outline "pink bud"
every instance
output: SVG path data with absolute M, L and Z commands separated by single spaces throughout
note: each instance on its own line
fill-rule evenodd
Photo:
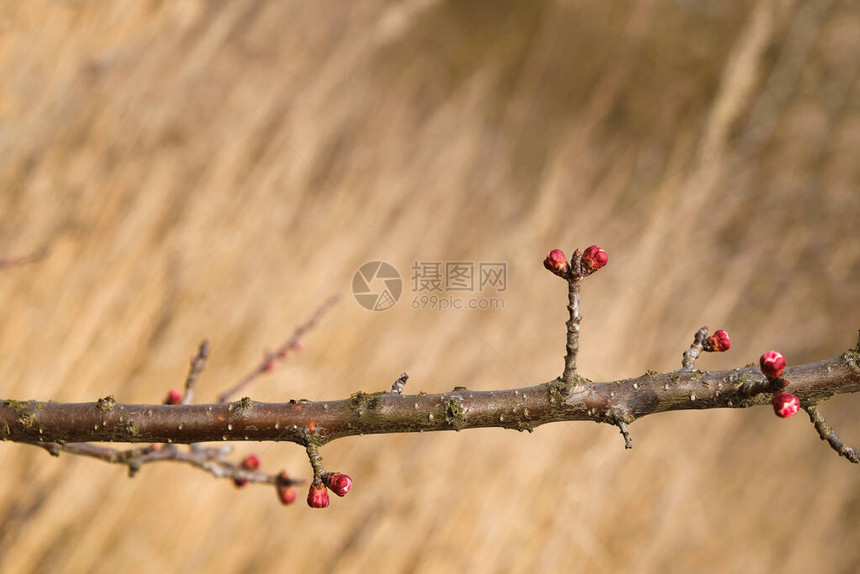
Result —
M 592 272 L 601 268 L 607 264 L 608 260 L 608 254 L 603 249 L 596 245 L 592 245 L 583 252 L 582 259 L 583 264 L 585 265 L 588 271 Z
M 320 481 L 315 480 L 310 487 L 307 499 L 308 506 L 312 508 L 326 508 L 329 504 L 329 496 L 325 486 Z
M 326 473 L 323 477 L 324 484 L 336 494 L 341 497 L 345 496 L 351 488 L 352 480 L 348 475 L 336 472 L 334 473 Z
M 764 375 L 769 379 L 776 379 L 782 377 L 786 363 L 784 356 L 780 353 L 772 350 L 767 352 L 760 357 L 760 368 Z
M 295 489 L 291 487 L 291 482 L 286 474 L 283 470 L 279 475 L 276 476 L 275 483 L 276 493 L 282 504 L 287 505 L 292 504 L 295 500 L 297 496 Z
M 242 461 L 241 465 L 244 470 L 255 471 L 260 467 L 260 460 L 258 456 L 254 454 L 250 454 Z
M 785 391 L 781 391 L 774 394 L 772 398 L 772 404 L 776 415 L 781 418 L 788 418 L 796 414 L 800 407 L 800 400 L 794 395 Z
M 168 394 L 163 404 L 170 405 L 175 405 L 180 404 L 182 399 L 182 395 L 179 391 L 175 389 L 171 389 Z
M 260 460 L 258 456 L 254 454 L 250 454 L 240 463 L 240 468 L 247 471 L 256 471 L 260 465 Z M 235 485 L 240 488 L 245 486 L 249 481 L 245 478 L 237 478 L 239 477 L 233 479 Z
M 718 352 L 723 352 L 729 350 L 731 343 L 728 333 L 723 330 L 717 330 L 707 339 L 706 346 L 707 350 Z
M 544 267 L 556 274 L 564 274 L 568 271 L 569 267 L 566 257 L 563 251 L 555 248 L 554 250 L 550 251 L 544 262 Z

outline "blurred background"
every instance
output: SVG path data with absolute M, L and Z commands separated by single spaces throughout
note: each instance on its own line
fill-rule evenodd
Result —
M 609 252 L 609 265 L 584 285 L 580 373 L 599 381 L 675 369 L 699 326 L 727 329 L 732 351 L 698 360 L 703 370 L 742 366 L 774 347 L 794 365 L 832 357 L 855 344 L 860 323 L 860 6 L 856 1 L 718 0 L 403 2 L 1 1 L 0 8 L 0 257 L 12 257 L 50 247 L 46 260 L 0 272 L 0 397 L 81 402 L 112 394 L 122 402 L 157 403 L 184 379 L 189 358 L 205 336 L 213 351 L 196 398 L 209 403 L 291 334 L 329 294 L 345 295 L 294 357 L 246 391 L 254 400 L 334 399 L 387 388 L 407 370 L 407 392 L 512 388 L 551 380 L 563 370 L 566 287 L 541 267 L 547 251 L 599 244 Z M 498 429 L 342 439 L 322 449 L 327 468 L 352 475 L 354 490 L 324 511 L 279 505 L 270 487 L 237 488 L 187 466 L 149 465 L 130 481 L 122 467 L 12 444 L 0 446 L 0 569 L 4 572 L 249 572 L 681 572 L 857 572 L 860 568 L 860 471 L 822 444 L 803 415 L 780 421 L 765 407 L 742 411 L 677 412 L 648 417 L 631 426 L 635 449 L 626 452 L 617 429 L 589 423 L 547 425 L 530 434 Z M 505 262 L 507 289 L 444 296 L 502 299 L 503 309 L 416 311 L 411 268 L 415 262 Z M 391 263 L 403 278 L 403 295 L 392 309 L 372 313 L 356 303 L 349 289 L 357 267 L 375 259 Z M 265 470 L 310 476 L 305 452 L 294 444 L 236 444 L 236 458 L 258 452 Z M 822 410 L 848 443 L 860 444 L 860 399 L 849 396 L 828 401 Z

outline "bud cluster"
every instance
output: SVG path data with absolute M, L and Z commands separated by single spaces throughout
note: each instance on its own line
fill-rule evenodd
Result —
M 330 490 L 339 497 L 343 497 L 350 491 L 352 484 L 352 479 L 348 475 L 337 472 L 322 472 L 313 482 L 310 487 L 307 499 L 308 505 L 312 508 L 326 508 L 329 504 L 329 499 L 328 490 Z
M 781 353 L 772 350 L 767 352 L 760 357 L 760 367 L 762 372 L 771 384 L 773 389 L 778 390 L 773 394 L 771 402 L 776 415 L 781 418 L 788 418 L 796 414 L 800 408 L 800 399 L 796 396 L 783 390 L 789 385 L 789 381 L 783 378 L 784 371 L 786 363 L 785 358 Z
M 544 260 L 544 267 L 554 274 L 569 280 L 590 275 L 606 265 L 608 261 L 608 256 L 605 250 L 596 245 L 592 245 L 583 252 L 577 249 L 573 253 L 569 262 L 563 251 L 559 249 L 552 249 Z

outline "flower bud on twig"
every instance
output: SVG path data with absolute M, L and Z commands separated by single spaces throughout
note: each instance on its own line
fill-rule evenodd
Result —
M 276 476 L 275 483 L 276 493 L 281 503 L 285 505 L 288 505 L 293 503 L 297 497 L 295 489 L 291 487 L 291 482 L 287 475 L 283 470 L 279 475 Z
M 256 471 L 260 466 L 260 460 L 258 456 L 254 454 L 250 454 L 241 462 L 240 468 L 247 471 Z M 234 484 L 238 487 L 243 487 L 248 483 L 248 479 L 244 478 L 234 478 Z
M 312 508 L 326 508 L 329 504 L 329 496 L 326 488 L 321 481 L 317 479 L 311 484 L 307 499 L 308 506 Z
M 772 398 L 772 404 L 776 415 L 781 418 L 788 418 L 796 414 L 800 407 L 800 402 L 798 397 L 790 393 L 783 391 L 781 391 L 774 394 Z
M 341 473 L 333 472 L 335 473 L 327 473 L 322 476 L 324 484 L 336 494 L 341 497 L 345 496 L 351 488 L 352 480 L 348 475 Z
M 549 270 L 558 275 L 565 275 L 570 268 L 563 250 L 555 249 L 550 251 L 544 262 L 544 266 Z
M 179 391 L 175 389 L 171 389 L 168 394 L 165 400 L 164 399 L 164 404 L 169 405 L 179 405 L 182 399 L 182 395 Z
M 724 352 L 730 349 L 731 342 L 728 333 L 723 330 L 717 330 L 709 337 L 704 341 L 704 350 L 712 352 Z
M 784 356 L 780 353 L 772 350 L 767 352 L 760 357 L 760 367 L 763 374 L 769 379 L 776 379 L 782 377 L 786 363 Z
M 608 260 L 608 255 L 603 249 L 596 245 L 589 246 L 591 247 L 586 248 L 582 255 L 582 263 L 588 272 L 593 272 L 601 268 L 607 264 Z

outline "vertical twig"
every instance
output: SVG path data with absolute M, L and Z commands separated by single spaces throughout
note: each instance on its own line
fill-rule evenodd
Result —
M 572 383 L 577 371 L 577 356 L 579 348 L 579 343 L 580 325 L 582 318 L 580 312 L 581 284 L 582 279 L 578 275 L 568 279 L 568 304 L 569 318 L 566 323 L 567 329 L 567 340 L 566 347 L 565 366 L 562 379 L 565 383 Z

